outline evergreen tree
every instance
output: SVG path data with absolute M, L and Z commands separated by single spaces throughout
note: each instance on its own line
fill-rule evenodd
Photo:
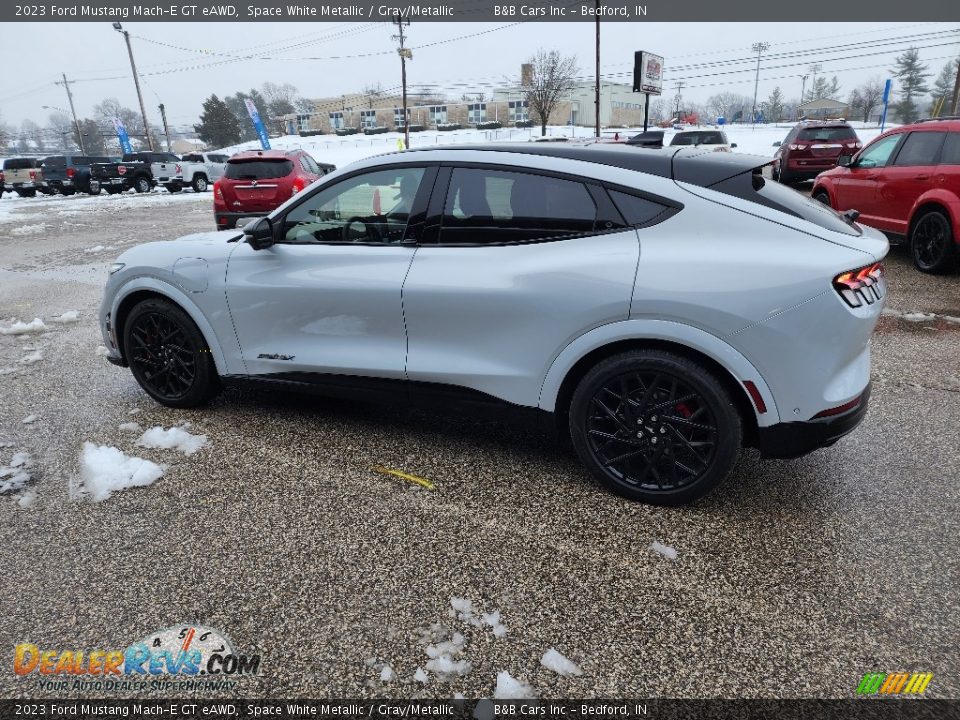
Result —
M 781 89 L 777 85 L 771 93 L 766 103 L 767 122 L 777 122 L 782 118 L 784 109 L 784 101 Z
M 220 148 L 239 143 L 241 138 L 241 129 L 236 117 L 227 104 L 214 94 L 203 102 L 203 111 L 200 118 L 200 123 L 193 126 L 199 138 L 212 147 Z
M 950 113 L 954 86 L 959 60 L 953 60 L 945 64 L 935 81 L 931 92 L 932 96 L 932 101 L 930 110 L 931 114 L 944 115 Z
M 841 89 L 836 74 L 826 86 L 824 97 L 831 99 L 836 99 L 839 97 Z
M 900 122 L 906 123 L 915 121 L 920 115 L 914 99 L 928 92 L 926 78 L 930 76 L 927 71 L 928 67 L 919 61 L 919 51 L 915 48 L 910 48 L 902 54 L 896 57 L 894 67 L 891 72 L 898 80 L 900 100 L 894 107 L 895 115 Z
M 812 101 L 828 97 L 828 91 L 830 85 L 825 76 L 819 75 L 811 85 L 810 89 L 807 96 L 807 101 Z

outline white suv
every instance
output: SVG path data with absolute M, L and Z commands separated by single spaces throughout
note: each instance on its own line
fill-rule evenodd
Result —
M 179 408 L 209 401 L 223 381 L 260 381 L 352 397 L 381 396 L 394 389 L 411 401 L 428 396 L 506 404 L 554 421 L 571 439 L 586 467 L 613 492 L 651 503 L 678 504 L 701 497 L 732 471 L 741 446 L 756 446 L 765 457 L 794 457 L 835 442 L 863 419 L 870 390 L 870 337 L 884 302 L 886 238 L 759 174 L 767 159 L 695 149 L 642 150 L 616 145 L 577 146 L 527 143 L 409 151 L 363 161 L 328 175 L 246 228 L 141 245 L 118 257 L 107 285 L 100 318 L 111 362 L 129 366 L 140 385 L 157 401 Z

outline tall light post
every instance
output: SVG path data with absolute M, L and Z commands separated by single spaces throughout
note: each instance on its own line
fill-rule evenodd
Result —
M 135 63 L 128 31 L 123 30 L 121 22 L 114 22 L 112 25 L 114 30 L 123 34 L 126 42 L 134 80 L 140 106 L 145 135 L 146 135 L 148 145 L 151 151 L 155 150 L 152 137 L 150 132 L 138 75 Z
M 752 50 L 757 53 L 757 61 L 755 83 L 755 87 L 751 119 L 751 123 L 755 123 L 756 119 L 756 112 L 760 65 L 761 55 L 769 49 L 770 44 L 766 42 L 758 42 L 751 45 Z

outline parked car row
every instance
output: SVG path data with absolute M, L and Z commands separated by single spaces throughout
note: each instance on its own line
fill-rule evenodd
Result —
M 45 194 L 60 193 L 68 196 L 80 191 L 97 196 L 103 189 L 112 194 L 132 189 L 139 193 L 148 192 L 160 184 L 171 192 L 178 192 L 189 186 L 196 192 L 205 192 L 211 184 L 221 177 L 228 158 L 227 154 L 195 152 L 179 157 L 172 153 L 156 152 L 125 153 L 119 160 L 104 156 L 70 154 L 49 156 L 45 158 L 9 158 L 3 161 L 3 169 L 0 173 L 0 196 L 4 192 L 14 192 L 23 197 L 33 197 L 38 192 Z

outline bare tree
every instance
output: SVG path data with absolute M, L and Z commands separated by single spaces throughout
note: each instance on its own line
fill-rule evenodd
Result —
M 729 91 L 725 91 L 712 96 L 708 100 L 706 106 L 708 112 L 717 117 L 725 117 L 729 122 L 738 111 L 742 114 L 745 107 L 749 110 L 752 104 L 752 98 Z
M 884 86 L 879 78 L 873 77 L 859 87 L 853 90 L 850 96 L 849 103 L 850 108 L 862 116 L 864 122 L 868 121 L 874 109 L 878 107 L 882 101 Z
M 561 56 L 557 50 L 546 51 L 540 48 L 529 60 L 532 70 L 529 84 L 521 88 L 531 112 L 540 122 L 542 135 L 546 136 L 546 129 L 550 116 L 563 96 L 574 88 L 578 69 L 576 56 Z
M 42 128 L 37 123 L 29 119 L 27 119 L 21 122 L 20 134 L 25 146 L 30 147 L 25 141 L 32 141 L 34 149 L 38 152 L 44 152 L 46 149 L 46 135 Z
M 62 150 L 66 151 L 70 149 L 70 138 L 74 129 L 70 116 L 65 113 L 59 111 L 55 111 L 49 115 L 48 120 L 49 133 L 56 142 L 58 142 Z
M 386 92 L 382 86 L 382 84 L 378 82 L 378 83 L 365 86 L 362 91 L 362 93 L 369 109 L 373 109 L 378 102 L 385 96 Z

